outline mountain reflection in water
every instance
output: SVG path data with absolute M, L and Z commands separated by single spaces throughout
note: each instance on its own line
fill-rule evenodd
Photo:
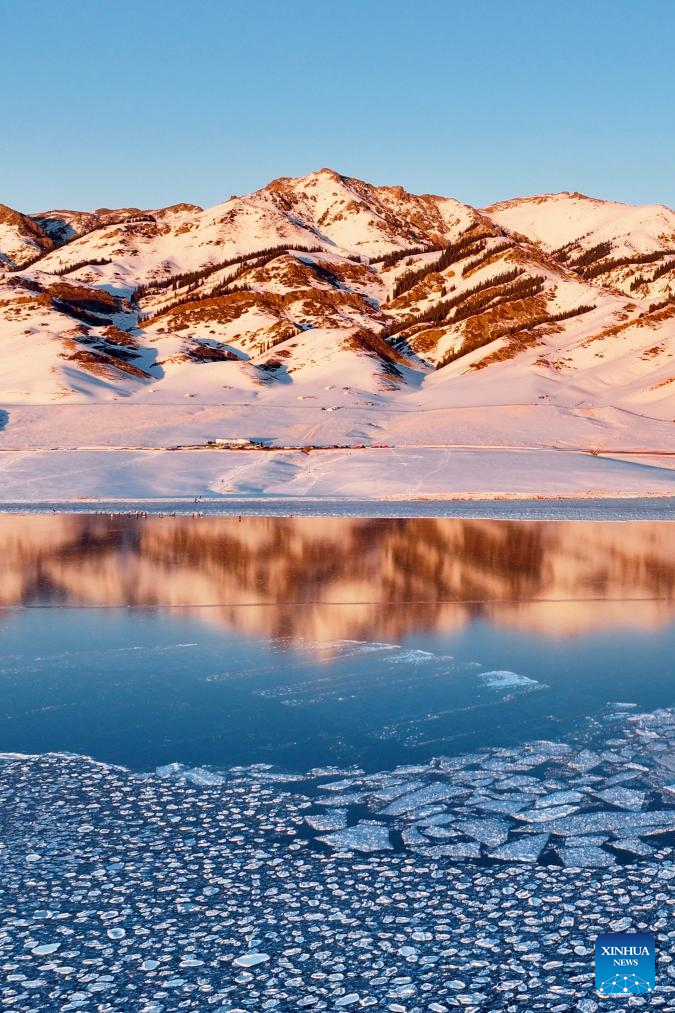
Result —
M 563 635 L 627 625 L 651 629 L 671 620 L 675 611 L 675 526 L 668 522 L 524 522 L 448 519 L 388 519 L 243 517 L 176 518 L 81 515 L 31 516 L 0 516 L 0 605 L 49 605 L 165 607 L 210 606 L 204 619 L 248 634 L 322 641 L 335 639 L 396 640 L 416 631 L 446 632 L 480 616 L 503 626 Z M 635 611 L 625 606 L 633 598 L 643 602 Z

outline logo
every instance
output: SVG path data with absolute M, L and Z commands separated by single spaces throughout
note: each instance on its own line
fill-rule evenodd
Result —
M 655 942 L 652 935 L 641 933 L 607 933 L 598 936 L 595 943 L 595 985 L 598 992 L 605 995 L 625 995 L 629 993 L 652 993 L 655 987 Z

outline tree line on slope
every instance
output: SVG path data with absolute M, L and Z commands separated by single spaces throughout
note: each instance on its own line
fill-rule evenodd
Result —
M 423 278 L 432 273 L 439 273 L 458 261 L 473 255 L 482 253 L 485 249 L 486 237 L 473 235 L 465 233 L 454 243 L 448 244 L 438 258 L 431 262 L 409 270 L 400 275 L 393 288 L 392 299 L 396 299 L 419 283 Z
M 135 290 L 134 297 L 137 301 L 149 294 L 153 294 L 166 288 L 170 288 L 174 291 L 187 286 L 195 287 L 205 278 L 227 267 L 261 257 L 269 255 L 269 259 L 291 250 L 310 253 L 323 252 L 323 248 L 319 246 L 308 246 L 288 244 L 283 244 L 275 246 L 266 247 L 207 265 L 202 268 L 175 274 L 140 285 Z
M 491 291 L 518 281 L 525 273 L 522 268 L 513 269 L 491 277 L 447 299 L 442 300 L 416 314 L 410 315 L 387 326 L 381 333 L 383 337 L 390 337 L 421 323 L 439 324 L 448 321 L 451 310 L 455 310 L 452 320 L 465 318 L 484 308 L 496 298 L 497 293 Z M 461 317 L 456 316 L 463 303 L 467 303 Z M 527 288 L 529 279 L 524 279 Z
M 635 276 L 630 286 L 631 291 L 634 291 L 644 284 L 654 282 L 663 276 L 671 272 L 675 269 L 675 260 L 668 260 L 656 267 L 651 277 L 647 279 L 641 274 Z
M 437 370 L 462 357 L 501 338 L 511 336 L 522 331 L 529 331 L 540 325 L 560 321 L 590 312 L 597 307 L 593 304 L 583 304 L 575 308 L 554 314 L 544 314 L 534 317 L 525 324 L 518 322 L 499 329 L 498 331 L 483 335 L 476 335 L 466 338 L 458 348 L 450 350 L 438 362 L 436 366 Z

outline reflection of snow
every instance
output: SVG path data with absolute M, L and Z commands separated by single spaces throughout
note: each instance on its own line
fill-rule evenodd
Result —
M 646 993 L 652 991 L 652 987 L 645 979 L 633 974 L 624 975 L 616 974 L 601 984 L 599 991 L 609 994 L 634 993 Z

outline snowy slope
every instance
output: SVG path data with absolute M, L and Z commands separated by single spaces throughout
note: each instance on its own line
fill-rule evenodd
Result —
M 380 187 L 325 169 L 298 179 L 285 178 L 206 210 L 190 203 L 157 209 L 57 210 L 28 215 L 0 207 L 0 451 L 79 446 L 160 450 L 178 445 L 202 445 L 214 436 L 257 435 L 276 447 L 478 447 L 644 451 L 671 450 L 675 415 L 675 213 L 660 205 L 640 208 L 565 193 L 518 199 L 478 210 L 449 197 L 410 194 L 400 187 Z
M 664 205 L 634 206 L 590 198 L 578 193 L 560 193 L 511 200 L 496 204 L 484 210 L 492 219 L 509 229 L 539 243 L 561 263 L 600 284 L 612 286 L 630 295 L 647 296 L 656 302 L 672 296 L 675 291 L 675 212 Z

